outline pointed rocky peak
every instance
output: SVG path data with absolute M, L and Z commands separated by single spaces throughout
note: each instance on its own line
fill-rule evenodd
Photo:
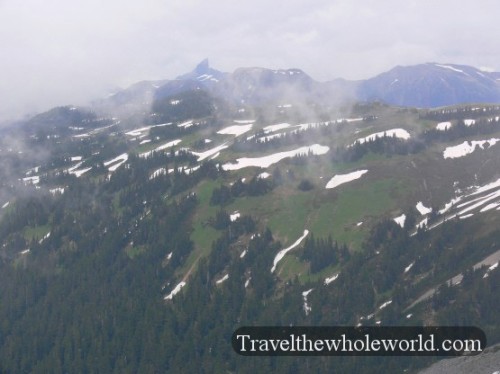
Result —
M 215 83 L 222 79 L 226 74 L 210 67 L 208 58 L 205 58 L 196 66 L 194 70 L 189 73 L 181 75 L 182 76 L 177 77 L 177 80 L 195 80 L 201 82 L 205 82 L 203 81 Z
M 210 70 L 209 62 L 208 58 L 206 58 L 200 62 L 196 67 L 193 71 L 201 75 L 202 74 L 207 74 Z

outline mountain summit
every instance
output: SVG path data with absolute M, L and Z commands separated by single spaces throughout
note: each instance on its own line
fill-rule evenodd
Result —
M 500 103 L 500 86 L 497 73 L 485 72 L 473 67 L 461 65 L 433 63 L 426 63 L 413 66 L 398 66 L 373 78 L 360 82 L 357 91 L 357 99 L 368 101 L 378 100 L 394 105 L 424 107 L 435 107 L 465 103 L 483 102 L 490 103 Z

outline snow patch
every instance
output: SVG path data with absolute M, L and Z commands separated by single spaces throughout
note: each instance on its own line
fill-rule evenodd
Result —
M 372 134 L 363 138 L 360 138 L 355 141 L 354 144 L 357 143 L 362 144 L 369 141 L 372 141 L 378 138 L 386 136 L 389 137 L 394 137 L 405 140 L 408 140 L 411 136 L 409 132 L 401 128 L 395 128 L 397 129 L 392 129 Z
M 416 208 L 419 212 L 421 215 L 425 215 L 430 213 L 432 212 L 432 208 L 429 208 L 425 207 L 421 201 L 419 201 L 416 206 Z
M 451 158 L 456 158 L 463 157 L 472 153 L 475 151 L 476 147 L 480 147 L 481 149 L 485 149 L 485 145 L 488 144 L 488 147 L 494 146 L 500 139 L 498 138 L 493 138 L 488 140 L 470 141 L 465 141 L 461 144 L 454 146 L 448 147 L 444 150 L 443 155 L 444 159 Z
M 379 307 L 379 310 L 382 310 L 383 309 L 392 303 L 392 300 L 389 300 L 385 302 Z
M 2 209 L 4 209 L 8 207 L 10 203 L 8 200 L 7 202 L 2 205 Z
M 234 212 L 234 213 L 230 215 L 230 219 L 232 223 L 233 222 L 237 220 L 241 216 L 239 212 L 237 211 Z
M 264 132 L 267 133 L 274 132 L 291 127 L 291 125 L 287 123 L 279 123 L 281 124 L 270 125 L 263 128 Z
M 453 72 L 457 72 L 467 75 L 469 74 L 466 73 L 462 70 L 456 68 L 452 66 L 447 65 L 435 64 L 435 66 L 450 70 L 455 71 Z
M 223 143 L 223 144 L 213 148 L 204 152 L 191 152 L 193 155 L 198 156 L 198 162 L 202 161 L 212 156 L 217 157 L 214 155 L 216 155 L 222 150 L 228 148 L 228 147 L 227 143 Z
M 104 162 L 104 166 L 108 166 L 117 162 L 119 163 L 109 167 L 108 170 L 111 172 L 115 171 L 115 170 L 128 160 L 128 155 L 129 154 L 125 153 L 118 156 L 113 159 L 106 162 Z
M 451 122 L 440 122 L 442 123 L 438 123 L 436 127 L 436 130 L 440 131 L 444 131 L 450 129 L 452 125 Z
M 50 237 L 51 234 L 50 230 L 46 235 L 39 240 L 39 244 L 43 243 L 43 241 L 44 241 Z
M 290 246 L 284 249 L 280 250 L 276 256 L 275 257 L 273 263 L 273 267 L 271 268 L 271 272 L 272 274 L 275 270 L 277 265 L 288 252 L 298 246 L 302 241 L 309 233 L 308 229 L 304 230 L 303 235 L 299 238 Z
M 243 134 L 251 130 L 253 125 L 254 124 L 249 124 L 245 125 L 235 125 L 227 127 L 218 131 L 217 134 L 226 135 L 231 135 L 238 136 Z
M 225 170 L 238 170 L 247 167 L 255 167 L 266 168 L 273 164 L 278 162 L 286 158 L 294 157 L 300 155 L 306 155 L 310 154 L 317 155 L 321 155 L 326 154 L 329 150 L 329 146 L 323 146 L 316 144 L 315 145 L 303 147 L 294 150 L 277 153 L 263 157 L 251 158 L 246 157 L 237 159 L 235 164 L 230 163 L 225 164 L 221 167 Z
M 405 220 L 406 220 L 406 216 L 407 215 L 403 214 L 402 215 L 395 218 L 394 219 L 395 222 L 403 228 L 404 228 Z
M 324 283 L 326 285 L 328 285 L 334 281 L 338 278 L 340 273 L 338 273 L 330 277 L 325 278 Z
M 229 278 L 229 274 L 225 274 L 223 277 L 216 281 L 216 284 L 220 284 L 227 280 Z
M 306 316 L 310 313 L 312 309 L 308 304 L 307 298 L 311 291 L 312 293 L 313 289 L 309 289 L 309 290 L 302 292 L 303 299 L 304 301 L 304 306 L 303 304 L 304 311 L 306 315 Z
M 61 187 L 56 187 L 58 188 L 50 189 L 49 192 L 53 195 L 60 194 L 64 194 L 65 188 Z
M 139 157 L 143 158 L 147 158 L 152 156 L 153 154 L 153 152 L 157 152 L 170 148 L 179 144 L 183 140 L 179 139 L 177 139 L 172 141 L 171 141 L 159 146 L 154 149 L 150 151 L 139 154 Z
M 186 282 L 182 281 L 171 291 L 171 292 L 169 295 L 165 296 L 164 300 L 172 300 L 174 296 L 180 292 L 182 288 L 186 285 Z
M 247 250 L 244 250 L 240 255 L 240 259 L 242 259 L 246 256 L 247 252 Z
M 342 184 L 358 179 L 367 172 L 369 171 L 367 170 L 360 170 L 345 174 L 336 175 L 326 184 L 325 188 L 328 189 L 332 189 Z
M 404 270 L 404 273 L 406 273 L 410 271 L 413 266 L 414 266 L 415 262 L 412 262 L 411 264 L 407 266 Z

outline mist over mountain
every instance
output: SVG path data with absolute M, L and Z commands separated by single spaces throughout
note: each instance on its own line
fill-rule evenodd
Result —
M 141 82 L 112 96 L 107 102 L 123 105 L 134 103 L 151 104 L 152 100 L 175 95 L 182 92 L 201 89 L 215 96 L 233 103 L 244 103 L 257 105 L 271 101 L 283 103 L 313 101 L 323 104 L 338 105 L 358 101 L 378 101 L 393 105 L 413 107 L 429 108 L 466 103 L 500 103 L 500 73 L 483 71 L 469 66 L 450 64 L 429 63 L 405 67 L 399 66 L 372 78 L 359 81 L 351 81 L 340 78 L 329 82 L 317 82 L 300 69 L 291 69 L 275 70 L 258 67 L 237 69 L 232 73 L 224 73 L 209 66 L 208 59 L 205 59 L 192 71 L 171 80 L 155 82 Z

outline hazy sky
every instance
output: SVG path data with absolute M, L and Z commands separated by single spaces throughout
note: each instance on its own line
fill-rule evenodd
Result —
M 89 100 L 101 97 L 116 87 L 125 87 L 137 81 L 147 79 L 173 78 L 191 69 L 206 56 L 214 68 L 230 72 L 241 66 L 259 66 L 273 68 L 300 68 L 317 80 L 323 81 L 341 77 L 349 79 L 363 79 L 385 71 L 396 65 L 408 65 L 430 61 L 465 64 L 500 70 L 500 2 L 493 0 L 460 1 L 442 0 L 403 1 L 399 0 L 328 0 L 288 1 L 180 0 L 0 0 L 0 85 L 0 120 L 36 112 L 58 105 L 83 104 Z

